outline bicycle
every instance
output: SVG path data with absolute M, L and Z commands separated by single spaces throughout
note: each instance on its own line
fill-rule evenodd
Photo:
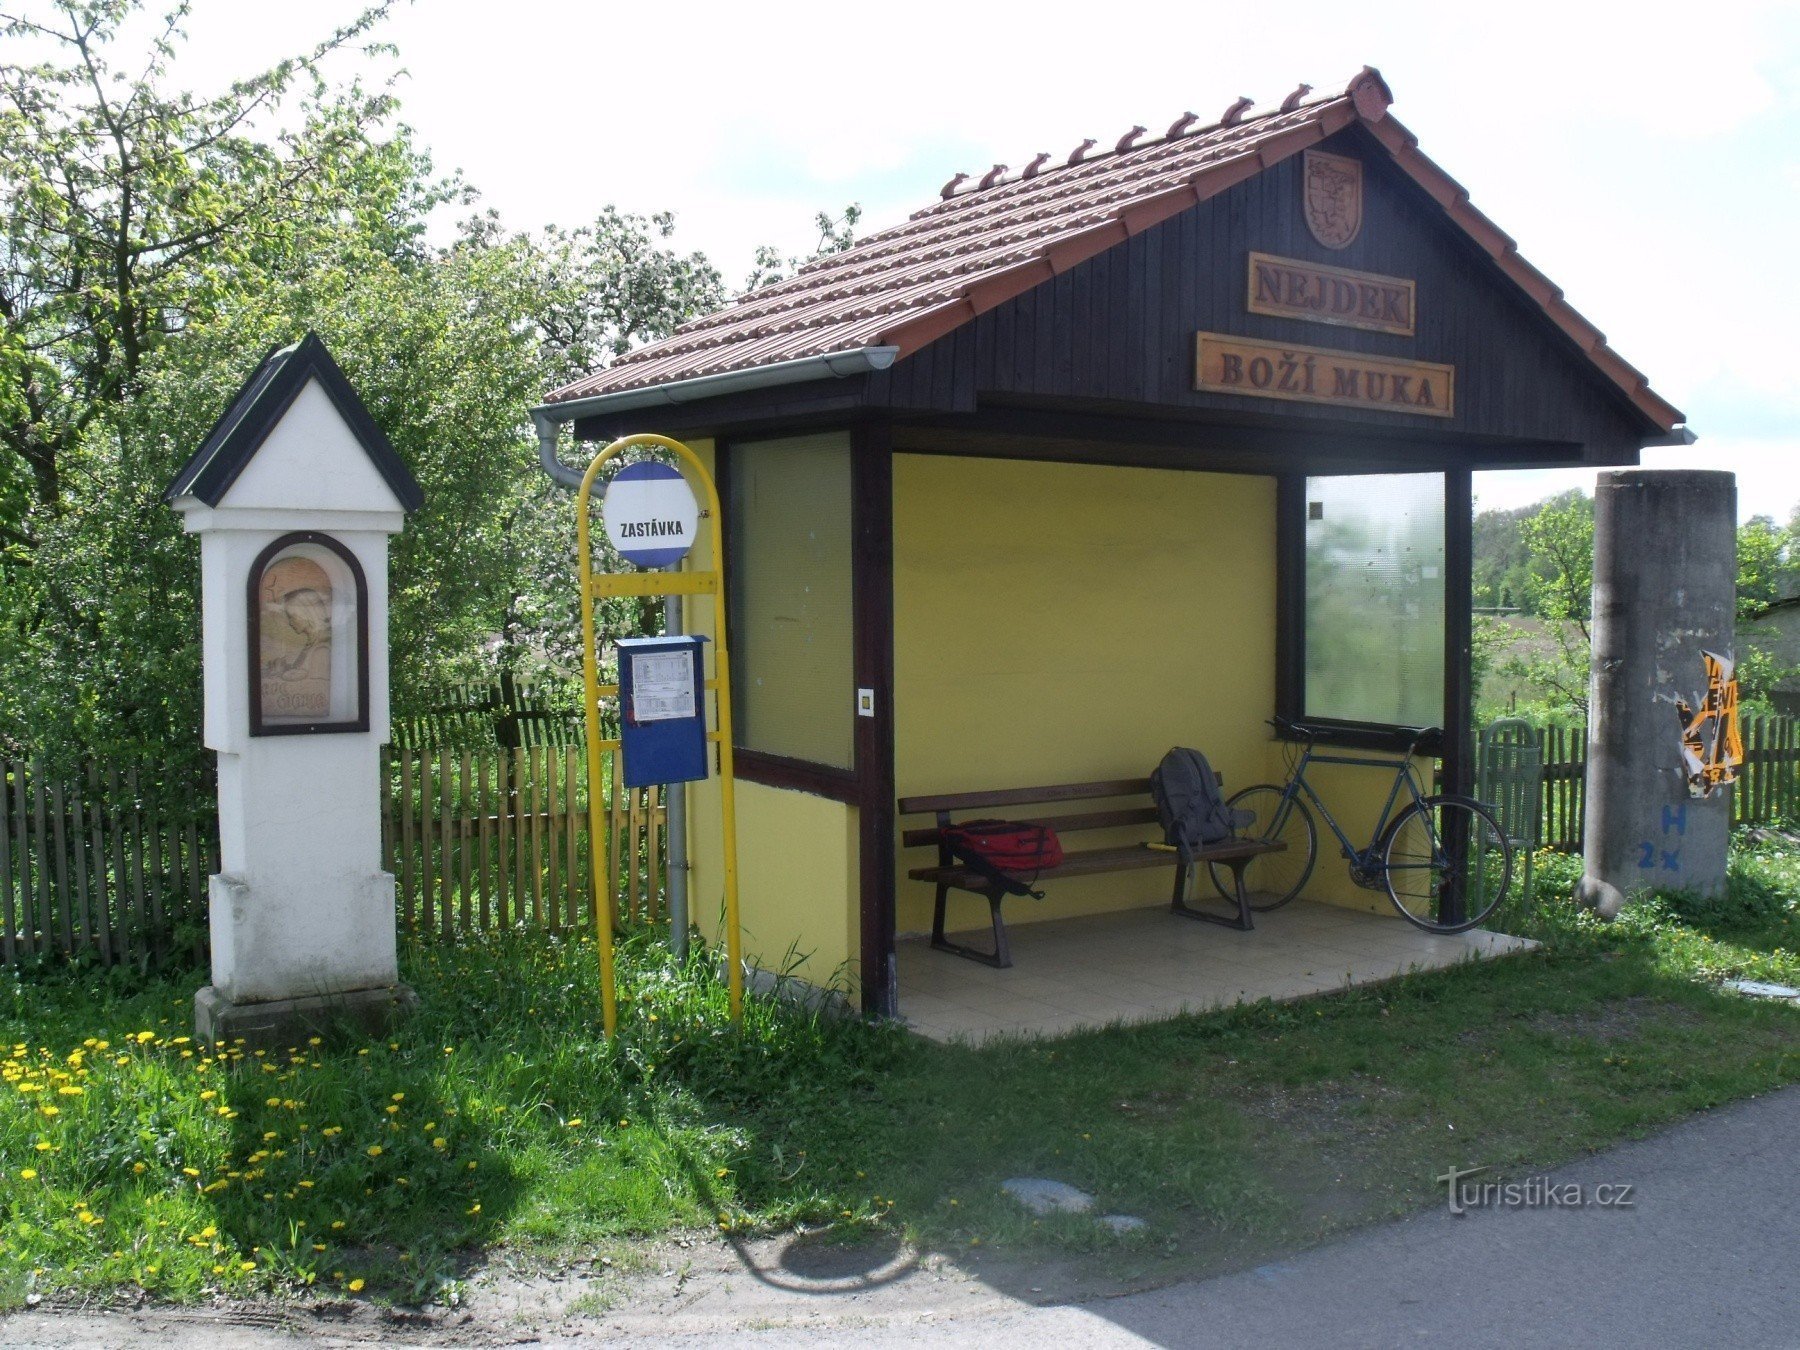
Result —
M 1306 743 L 1285 784 L 1260 784 L 1245 788 L 1228 799 L 1232 809 L 1254 813 L 1244 837 L 1277 842 L 1286 847 L 1251 860 L 1243 878 L 1254 911 L 1269 912 L 1293 900 L 1311 876 L 1319 844 L 1309 800 L 1336 838 L 1355 885 L 1386 893 L 1403 918 L 1425 931 L 1443 934 L 1463 932 L 1481 924 L 1504 901 L 1512 876 L 1512 845 L 1488 808 L 1470 796 L 1426 793 L 1412 762 L 1422 742 L 1438 733 L 1431 728 L 1403 728 L 1413 738 L 1400 761 L 1318 752 L 1319 730 L 1279 717 L 1269 725 Z M 1313 762 L 1395 769 L 1395 777 L 1368 846 L 1357 849 L 1305 775 Z M 1209 864 L 1213 883 L 1226 898 L 1236 897 L 1234 880 Z M 1411 800 L 1396 811 L 1403 785 Z

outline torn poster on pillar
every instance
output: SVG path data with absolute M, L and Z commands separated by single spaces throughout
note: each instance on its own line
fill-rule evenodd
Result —
M 1744 760 L 1738 709 L 1739 688 L 1733 658 L 1706 651 L 1702 653 L 1706 684 L 1704 693 L 1695 697 L 1693 704 L 1677 696 L 1674 701 L 1679 721 L 1681 751 L 1691 797 L 1706 798 L 1717 788 L 1736 781 L 1736 769 Z

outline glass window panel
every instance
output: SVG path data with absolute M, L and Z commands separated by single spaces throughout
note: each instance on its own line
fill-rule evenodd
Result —
M 1305 714 L 1368 723 L 1436 726 L 1442 723 L 1444 664 L 1444 480 L 1441 473 L 1315 477 L 1307 479 L 1305 535 Z
M 848 434 L 833 434 L 731 445 L 729 472 L 730 604 L 736 741 L 747 748 L 841 768 L 853 765 L 854 691 L 851 532 L 851 466 Z

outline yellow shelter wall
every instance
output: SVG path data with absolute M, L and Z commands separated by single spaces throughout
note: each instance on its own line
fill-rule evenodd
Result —
M 741 933 L 746 960 L 762 970 L 794 975 L 822 986 L 841 984 L 853 997 L 856 990 L 854 963 L 859 953 L 859 852 L 857 811 L 849 805 L 808 794 L 740 780 L 735 783 Z M 693 922 L 708 939 L 722 944 L 724 905 L 722 799 L 717 775 L 689 786 L 689 909 Z M 689 596 L 683 609 L 686 632 L 707 635 L 708 676 L 716 676 L 717 631 L 709 598 Z M 714 565 L 708 534 L 703 530 L 686 566 L 703 571 Z M 711 471 L 715 462 L 712 440 L 687 443 Z
M 1275 480 L 1263 477 L 903 454 L 895 460 L 896 766 L 898 796 L 1148 775 L 1167 748 L 1182 743 L 1200 748 L 1225 778 L 1226 791 L 1283 777 L 1288 748 L 1265 725 L 1274 708 L 1276 583 Z M 1056 881 L 1043 902 L 1009 901 L 1009 924 L 1166 903 L 1172 874 L 1152 869 Z M 1316 785 L 1352 835 L 1372 824 L 1387 784 L 1376 770 L 1321 770 Z M 903 933 L 929 930 L 932 890 L 905 873 L 932 860 L 930 850 L 897 848 L 898 929 Z M 1378 897 L 1350 885 L 1336 846 L 1321 824 L 1320 856 L 1307 895 L 1359 907 Z M 987 905 L 976 895 L 951 895 L 951 928 L 984 926 Z M 1148 829 L 1074 835 L 1064 844 L 1081 849 L 1147 837 Z
M 1147 775 L 1172 744 L 1203 749 L 1232 790 L 1266 778 L 1274 682 L 1275 484 L 1268 478 L 908 454 L 895 461 L 896 769 L 899 796 Z M 1045 902 L 1012 902 L 1009 923 L 1167 902 L 1171 874 L 1155 869 L 1055 882 Z M 929 929 L 931 888 L 905 877 L 906 869 L 931 862 L 930 850 L 898 849 L 899 928 L 903 932 Z M 987 906 L 978 896 L 952 896 L 951 927 L 984 924 Z M 1073 835 L 1071 848 L 1145 837 L 1139 832 Z

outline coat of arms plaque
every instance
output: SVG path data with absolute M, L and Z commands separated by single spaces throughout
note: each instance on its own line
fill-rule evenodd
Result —
M 1308 149 L 1304 154 L 1303 193 L 1303 213 L 1310 232 L 1319 243 L 1330 249 L 1343 249 L 1357 237 L 1362 223 L 1363 191 L 1363 166 L 1358 160 Z

